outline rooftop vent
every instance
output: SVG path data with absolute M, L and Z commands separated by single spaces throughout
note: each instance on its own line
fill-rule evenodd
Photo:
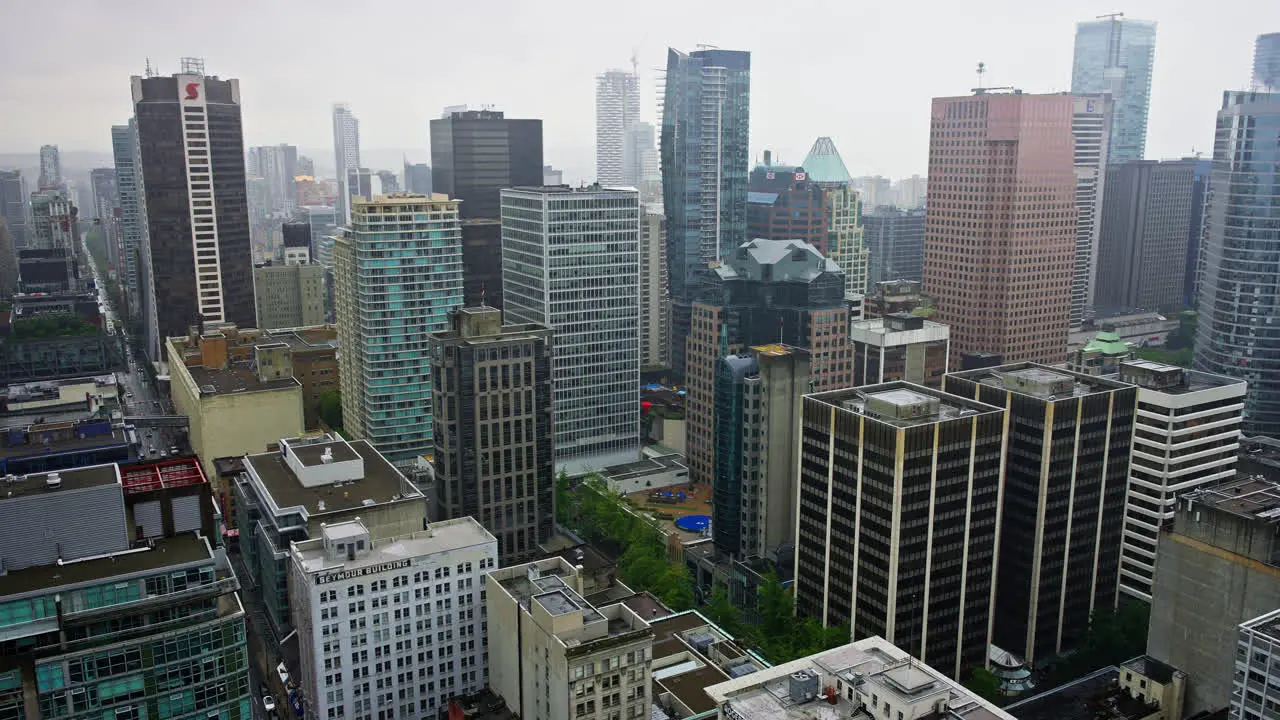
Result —
M 54 472 L 48 474 L 45 482 L 46 488 L 51 490 L 60 488 L 62 483 L 60 473 Z
M 331 447 L 326 447 L 323 452 L 321 458 L 321 462 L 324 464 L 331 464 L 334 460 L 333 452 Z
M 324 500 L 322 499 L 317 501 L 317 512 L 323 512 L 326 510 L 326 506 Z
M 364 506 L 372 506 L 376 504 L 375 500 L 368 498 L 361 500 L 361 504 Z

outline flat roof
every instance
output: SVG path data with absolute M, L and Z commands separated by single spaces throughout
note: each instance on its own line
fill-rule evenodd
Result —
M 302 506 L 310 516 L 343 511 L 361 507 L 364 499 L 370 499 L 379 504 L 399 499 L 421 501 L 421 492 L 413 485 L 365 440 L 350 442 L 350 448 L 364 460 L 364 478 L 340 486 L 328 485 L 304 487 L 288 466 L 280 452 L 269 452 L 246 456 L 245 460 L 252 468 L 275 504 L 283 511 Z M 296 453 L 309 447 L 322 448 L 330 444 L 315 445 L 290 448 Z M 319 500 L 325 503 L 325 511 L 317 510 Z
M 310 444 L 296 444 L 290 443 L 289 447 L 291 451 L 306 468 L 325 464 L 323 459 L 326 449 L 332 454 L 332 462 L 344 462 L 354 460 L 361 457 L 352 447 L 350 443 L 334 440 L 336 441 Z
M 1197 505 L 1203 505 L 1218 510 L 1249 518 L 1271 522 L 1280 521 L 1280 484 L 1261 476 L 1239 478 L 1212 486 L 1202 486 L 1183 495 Z
M 1142 675 L 1155 682 L 1166 685 L 1172 681 L 1177 669 L 1148 655 L 1141 655 L 1123 663 L 1121 667 Z
M 0 489 L 4 494 L 0 501 L 56 492 L 63 492 L 119 483 L 118 467 L 113 463 L 56 471 L 49 473 L 33 473 L 18 477 L 12 484 L 0 479 Z M 46 480 L 49 474 L 57 474 L 61 482 L 59 488 L 54 490 L 47 489 Z
M 1242 629 L 1248 629 L 1258 633 L 1264 634 L 1276 642 L 1280 642 L 1280 610 L 1276 610 L 1240 624 Z
M 243 363 L 226 369 L 212 369 L 201 366 L 184 366 L 202 395 L 214 395 L 264 391 L 283 390 L 302 387 L 294 377 L 276 379 L 263 382 L 254 370 Z
M 469 516 L 429 524 L 428 529 L 390 538 L 372 540 L 370 551 L 358 555 L 354 560 L 330 563 L 326 559 L 323 536 L 294 544 L 293 554 L 304 572 L 313 574 L 341 569 L 354 569 L 382 564 L 389 561 L 423 556 L 445 551 L 496 542 L 495 537 L 471 517 Z M 329 526 L 329 530 L 344 525 L 358 525 L 353 522 Z
M 1071 397 L 1077 397 L 1132 387 L 1131 384 L 1114 379 L 1083 374 L 1057 367 L 1053 367 L 1029 362 L 1022 362 L 993 367 L 950 373 L 946 377 L 954 377 L 998 388 L 1016 394 L 1043 399 L 1047 399 L 1050 393 L 1040 393 L 1007 386 L 1003 378 L 1007 375 L 1038 383 L 1051 383 L 1069 380 L 1073 383 Z M 1059 396 L 1054 399 L 1068 399 L 1065 397 Z
M 139 548 L 107 556 L 100 556 L 89 559 L 25 568 L 7 573 L 0 582 L 0 587 L 7 596 L 62 587 L 151 571 L 214 558 L 206 541 L 195 533 L 185 533 L 156 540 L 154 548 Z
M 30 441 L 21 445 L 0 445 L 0 460 L 27 456 L 52 455 L 102 447 L 113 447 L 127 444 L 128 440 L 123 429 L 114 426 L 109 434 L 84 437 L 74 437 L 63 440 L 58 440 L 48 443 Z
M 968 398 L 901 381 L 886 383 L 812 394 L 804 396 L 834 407 L 843 412 L 865 414 L 867 418 L 873 421 L 902 428 L 930 424 L 991 413 L 1001 413 L 1003 409 Z M 896 405 L 912 404 L 929 399 L 938 399 L 939 409 L 936 414 L 907 418 L 896 418 L 866 412 L 866 400 L 869 396 Z
M 1132 382 L 1145 390 L 1172 395 L 1186 394 L 1204 390 L 1232 385 L 1239 385 L 1241 394 L 1245 392 L 1246 381 L 1242 379 L 1208 373 L 1178 366 L 1146 360 L 1138 359 L 1121 361 L 1121 375 L 1125 366 L 1140 368 L 1154 374 L 1165 375 L 1180 372 L 1184 383 L 1177 385 L 1156 387 L 1143 384 L 1140 379 L 1120 381 L 1124 382 Z
M 1090 720 L 1145 717 L 1151 713 L 1141 711 L 1144 706 L 1138 702 L 1138 714 L 1134 715 L 1123 710 L 1118 703 L 1103 702 L 1117 695 L 1117 700 L 1132 699 L 1119 689 L 1120 668 L 1113 665 L 1098 670 L 1082 678 L 1007 705 L 1004 709 L 1018 720 Z

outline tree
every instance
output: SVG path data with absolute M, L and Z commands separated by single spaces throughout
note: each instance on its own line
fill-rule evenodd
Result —
M 324 424 L 334 431 L 341 431 L 343 427 L 343 417 L 340 390 L 336 389 L 332 389 L 322 392 L 319 398 L 319 413 Z
M 994 702 L 1001 698 L 1000 687 L 1000 679 L 984 667 L 975 667 L 968 680 L 962 684 L 983 699 Z

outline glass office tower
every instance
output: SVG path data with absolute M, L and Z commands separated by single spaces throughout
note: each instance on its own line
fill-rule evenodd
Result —
M 1127 19 L 1120 14 L 1092 21 L 1077 23 L 1071 89 L 1072 94 L 1110 93 L 1113 99 L 1112 128 L 1107 162 L 1116 163 L 1144 159 L 1156 34 L 1156 22 Z

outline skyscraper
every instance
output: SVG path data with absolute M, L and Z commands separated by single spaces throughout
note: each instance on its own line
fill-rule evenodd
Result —
M 346 186 L 348 169 L 360 167 L 359 122 L 347 104 L 334 104 L 332 114 L 334 143 L 335 173 L 339 187 L 337 203 L 338 225 L 346 225 L 350 218 L 350 192 Z
M 938 299 L 937 321 L 951 326 L 952 365 L 966 352 L 993 352 L 1009 361 L 1028 360 L 1055 363 L 1065 360 L 1076 238 L 1077 207 L 1072 127 L 1074 100 L 1073 96 L 978 92 L 971 96 L 933 99 L 929 163 L 929 206 L 925 224 L 924 292 Z
M 862 217 L 865 243 L 869 254 L 868 284 L 873 287 L 876 283 L 897 280 L 911 280 L 919 282 L 923 274 L 926 212 L 922 209 L 906 210 L 891 206 L 880 206 L 865 212 Z
M 861 193 L 857 191 L 831 138 L 819 136 L 806 157 L 804 168 L 808 181 L 822 189 L 823 194 L 821 199 L 826 228 L 825 255 L 836 263 L 845 276 L 845 298 L 852 300 L 863 297 L 868 290 L 869 265 L 873 259 L 867 248 L 863 222 L 864 206 Z
M 192 324 L 229 322 L 245 327 L 255 326 L 255 314 L 239 86 L 238 80 L 204 76 L 203 62 L 184 58 L 182 72 L 169 77 L 132 77 L 132 84 L 142 180 L 159 337 L 184 336 Z
M 266 211 L 274 217 L 290 217 L 298 205 L 295 178 L 297 174 L 298 156 L 297 147 L 286 144 L 255 147 L 249 149 L 249 172 L 266 180 L 267 195 Z
M 1098 307 L 1116 314 L 1140 309 L 1153 311 L 1180 306 L 1185 282 L 1187 247 L 1193 211 L 1193 189 L 1197 160 L 1189 159 L 1176 161 L 1138 161 L 1108 165 L 1101 231 L 1099 238 L 1099 271 L 1095 301 Z
M 1035 664 L 1081 642 L 1095 612 L 1116 606 L 1125 505 L 1138 389 L 1126 383 L 1031 363 L 1015 364 L 947 374 L 943 390 L 1008 410 L 1008 435 L 1001 502 L 997 506 L 1000 513 L 998 576 L 992 642 Z
M 1280 246 L 1280 228 L 1268 210 L 1280 203 L 1280 151 L 1274 139 L 1280 135 L 1280 94 L 1252 93 L 1225 91 L 1223 105 L 1217 116 L 1213 169 L 1205 218 L 1202 254 L 1204 269 L 1199 296 L 1194 366 L 1199 370 L 1248 380 L 1250 390 L 1245 400 L 1245 433 L 1280 437 L 1280 330 L 1269 322 L 1280 310 L 1280 296 L 1276 291 L 1280 275 L 1272 256 Z
M 1156 34 L 1156 22 L 1125 19 L 1122 12 L 1077 24 L 1071 85 L 1071 92 L 1076 95 L 1109 93 L 1113 100 L 1110 141 L 1107 155 L 1109 164 L 1144 159 Z
M 1000 536 L 1001 458 L 1005 443 L 1005 412 L 1001 407 L 907 383 L 895 382 L 804 396 L 801 423 L 795 592 L 797 613 L 836 628 L 848 622 L 854 638 L 878 634 L 955 679 L 964 668 L 985 664 L 990 643 L 997 541 Z
M 63 181 L 61 168 L 59 148 L 55 145 L 45 145 L 40 147 L 39 154 L 40 173 L 38 179 L 39 189 L 57 188 L 62 185 Z
M 689 336 L 692 306 L 711 263 L 746 241 L 750 86 L 750 52 L 708 49 L 685 53 L 669 48 L 666 73 L 660 145 L 663 200 L 667 223 L 667 256 L 672 304 L 672 370 L 680 377 L 686 372 L 685 339 Z
M 386 170 L 380 170 L 375 173 L 379 179 L 381 187 L 382 194 L 388 194 L 400 191 L 398 179 L 392 171 Z
M 1102 220 L 1102 203 L 1105 186 L 1108 148 L 1111 125 L 1112 99 L 1106 94 L 1075 96 L 1072 129 L 1074 144 L 1077 220 L 1074 265 L 1071 289 L 1070 327 L 1074 329 L 1080 328 L 1085 320 L 1093 317 L 1098 269 L 1099 238 Z
M 502 191 L 502 259 L 505 320 L 549 327 L 553 334 L 552 379 L 556 469 L 575 473 L 639 459 L 639 377 L 640 363 L 639 254 L 641 211 L 638 192 L 631 189 L 609 189 L 597 185 L 575 189 L 562 186 L 514 188 Z
M 1260 35 L 1256 38 L 1252 78 L 1252 90 L 1263 92 L 1280 93 L 1280 32 Z
M 641 191 L 642 202 L 661 202 L 661 178 L 657 153 L 655 128 L 652 124 L 645 122 L 635 122 L 627 132 L 624 139 L 623 166 L 628 185 L 636 187 Z
M 106 262 L 116 273 L 120 272 L 121 261 L 119 212 L 120 206 L 118 184 L 114 168 L 95 168 L 90 171 L 90 187 L 92 194 L 91 216 L 100 233 L 105 250 Z
M 829 256 L 827 244 L 827 223 L 822 190 L 818 185 L 808 181 L 803 167 L 771 164 L 756 165 L 750 173 L 747 210 L 748 234 L 751 239 L 787 240 L 794 239 L 810 244 L 824 256 Z
M 78 209 L 65 192 L 54 189 L 45 189 L 32 194 L 31 201 L 31 248 L 45 250 L 60 249 L 66 251 L 67 257 L 75 257 L 79 251 Z
M 441 520 L 472 516 L 498 538 L 498 552 L 503 566 L 537 557 L 539 545 L 550 539 L 554 530 L 554 440 L 552 432 L 551 331 L 542 325 L 519 324 L 503 325 L 501 310 L 472 306 L 451 311 L 449 328 L 428 335 L 432 372 L 436 506 Z
M 610 70 L 596 77 L 596 167 L 597 183 L 610 187 L 637 186 L 634 171 L 627 173 L 624 160 L 628 154 L 626 147 L 630 134 L 639 118 L 640 101 L 638 80 L 635 74 L 619 70 Z
M 19 170 L 0 170 L 0 215 L 9 227 L 14 247 L 19 249 L 28 246 L 28 193 L 26 183 Z
M 1212 174 L 1212 160 L 1201 159 L 1198 154 L 1194 160 L 1194 171 L 1191 204 L 1191 218 L 1189 231 L 1182 302 L 1184 306 L 1192 306 L 1198 297 L 1200 284 L 1203 273 L 1203 258 L 1202 245 L 1209 186 Z
M 665 368 L 669 365 L 668 354 L 670 346 L 669 329 L 669 296 L 667 286 L 668 275 L 665 252 L 666 220 L 660 203 L 645 204 L 642 220 L 640 239 L 640 292 L 641 364 L 642 370 L 652 370 Z
M 430 166 L 424 163 L 410 163 L 406 160 L 404 164 L 404 190 L 411 193 L 430 194 L 432 190 L 432 179 Z
M 462 304 L 461 235 L 457 202 L 438 195 L 397 194 L 369 199 L 357 198 L 352 207 L 352 221 L 333 245 L 333 275 L 340 355 L 340 377 L 344 427 L 353 438 L 366 439 L 393 463 L 408 464 L 433 451 L 431 368 L 427 345 L 428 334 L 448 328 L 448 312 Z
M 500 190 L 520 186 L 541 186 L 543 182 L 543 154 L 542 121 L 535 119 L 507 119 L 500 110 L 459 110 L 430 121 L 432 185 L 434 192 L 447 194 L 451 199 L 461 200 L 460 212 L 462 219 L 479 218 L 498 219 L 501 215 Z M 496 256 L 485 261 L 499 262 Z M 470 271 L 471 263 L 464 257 Z

